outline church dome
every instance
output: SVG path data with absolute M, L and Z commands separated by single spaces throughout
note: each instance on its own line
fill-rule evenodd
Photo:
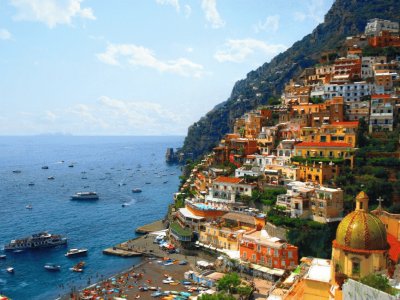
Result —
M 387 235 L 385 226 L 378 217 L 368 212 L 368 197 L 364 192 L 360 192 L 356 198 L 356 210 L 347 215 L 340 223 L 337 229 L 336 236 L 336 241 L 339 245 L 360 250 L 385 250 L 389 248 L 387 241 Z

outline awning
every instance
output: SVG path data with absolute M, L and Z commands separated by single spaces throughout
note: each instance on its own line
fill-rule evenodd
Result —
M 279 269 L 273 268 L 273 269 L 263 266 L 256 264 L 251 264 L 250 267 L 252 269 L 263 273 L 267 273 L 272 275 L 281 276 L 284 274 L 285 270 L 281 269 Z

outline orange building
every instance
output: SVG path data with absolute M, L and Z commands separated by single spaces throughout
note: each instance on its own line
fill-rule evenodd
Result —
M 370 37 L 368 40 L 369 45 L 373 47 L 387 47 L 391 46 L 396 47 L 400 47 L 400 38 L 398 34 L 392 34 L 388 31 L 381 31 L 379 35 L 377 36 Z
M 298 247 L 290 244 L 276 237 L 270 237 L 264 229 L 260 231 L 256 231 L 248 234 L 244 234 L 240 244 L 240 257 L 242 261 L 244 261 L 265 266 L 269 268 L 284 269 L 294 269 L 298 264 Z

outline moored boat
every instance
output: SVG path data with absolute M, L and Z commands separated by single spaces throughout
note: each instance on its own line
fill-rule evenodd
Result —
M 67 242 L 67 238 L 62 236 L 63 235 L 58 235 L 50 234 L 46 232 L 42 232 L 40 233 L 34 234 L 30 236 L 19 239 L 12 240 L 10 243 L 4 246 L 4 250 L 8 250 L 21 251 L 24 249 L 32 249 L 39 248 L 54 247 L 60 245 L 65 245 Z
M 82 261 L 72 267 L 71 270 L 75 272 L 83 272 L 83 269 L 85 265 L 85 262 Z
M 8 273 L 14 273 L 14 268 L 12 267 L 7 267 L 6 270 Z
M 140 193 L 143 191 L 139 188 L 135 188 L 131 190 L 133 191 L 131 192 L 136 193 Z
M 87 255 L 88 249 L 81 249 L 73 248 L 69 250 L 65 255 L 66 257 L 70 257 L 85 256 Z
M 57 265 L 53 263 L 46 263 L 44 266 L 45 269 L 49 271 L 58 271 L 62 268 L 61 267 L 60 265 Z
M 49 167 L 47 166 L 42 166 L 42 169 L 49 169 Z
M 2 254 L 4 255 L 0 255 L 0 259 L 6 259 L 6 255 Z
M 95 192 L 78 192 L 72 196 L 71 197 L 72 200 L 98 200 L 99 198 L 98 194 Z

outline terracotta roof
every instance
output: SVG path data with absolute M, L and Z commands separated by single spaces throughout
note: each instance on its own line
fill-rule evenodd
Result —
M 391 98 L 391 95 L 389 94 L 374 94 L 376 95 L 372 95 L 371 98 L 372 99 L 380 99 L 387 98 Z
M 333 147 L 348 148 L 352 148 L 352 145 L 348 143 L 334 142 L 302 142 L 297 144 L 296 143 L 295 147 Z
M 330 125 L 339 126 L 358 126 L 359 124 L 359 122 L 357 121 L 346 121 L 342 122 L 335 122 Z
M 389 251 L 389 256 L 393 262 L 394 261 L 397 264 L 399 258 L 400 252 L 400 243 L 395 237 L 390 234 L 387 234 L 387 240 L 390 246 Z
M 231 177 L 225 177 L 221 176 L 217 178 L 213 181 L 215 182 L 226 183 L 230 183 L 237 184 L 241 182 L 242 180 L 241 178 Z

